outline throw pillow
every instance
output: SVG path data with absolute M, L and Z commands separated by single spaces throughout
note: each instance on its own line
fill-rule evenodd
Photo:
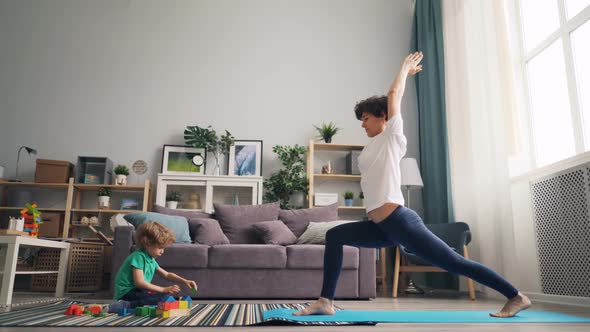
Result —
M 181 210 L 168 208 L 155 204 L 153 208 L 153 212 L 169 215 L 173 215 L 185 217 L 188 220 L 192 218 L 211 218 L 211 215 L 205 212 L 199 211 Z
M 277 220 L 280 207 L 278 202 L 268 204 L 236 206 L 220 204 L 214 204 L 215 214 L 224 233 L 232 244 L 253 244 L 260 243 L 255 234 L 252 225 L 258 222 L 272 220 Z
M 317 207 L 307 209 L 289 210 L 280 210 L 279 214 L 279 218 L 293 233 L 296 237 L 300 237 L 303 234 L 311 220 L 321 222 L 333 221 L 338 219 L 338 202 L 329 206 Z
M 154 222 L 158 222 L 171 230 L 175 235 L 176 239 L 176 243 L 191 243 L 187 219 L 181 216 L 173 216 L 151 212 L 140 212 L 125 215 L 124 218 L 136 228 L 143 223 Z
M 293 234 L 285 224 L 279 220 L 273 221 L 267 221 L 255 223 L 253 227 L 258 237 L 262 242 L 266 244 L 283 245 L 289 245 L 293 244 L 297 241 L 297 237 Z
M 297 239 L 297 244 L 325 244 L 325 239 L 327 231 L 332 228 L 346 223 L 357 222 L 354 220 L 335 220 L 337 221 L 323 222 L 310 222 L 307 228 L 303 234 Z
M 211 246 L 215 245 L 219 245 L 230 244 L 230 242 L 221 229 L 219 224 L 217 220 L 209 218 L 193 218 L 188 220 L 190 233 L 193 240 L 193 243 L 197 243 Z

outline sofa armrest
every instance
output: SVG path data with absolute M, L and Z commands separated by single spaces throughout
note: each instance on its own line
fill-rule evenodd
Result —
M 114 289 L 114 283 L 116 275 L 120 267 L 123 263 L 126 258 L 130 253 L 133 245 L 133 240 L 134 226 L 117 226 L 114 231 L 113 252 L 112 260 L 111 279 L 111 290 Z
M 359 259 L 358 282 L 359 298 L 376 298 L 376 249 L 372 248 L 359 248 Z

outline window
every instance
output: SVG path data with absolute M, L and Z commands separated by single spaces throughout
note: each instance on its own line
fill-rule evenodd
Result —
M 523 46 L 522 63 L 525 70 L 524 83 L 527 92 L 528 104 L 527 110 L 530 132 L 532 168 L 544 166 L 590 150 L 590 48 L 588 41 L 590 37 L 590 0 L 519 0 L 519 20 Z

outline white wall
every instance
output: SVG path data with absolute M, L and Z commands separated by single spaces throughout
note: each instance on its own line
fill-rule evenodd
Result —
M 262 0 L 245 1 L 229 0 L 126 1 L 54 0 L 50 1 L 16 0 L 0 0 L 0 163 L 6 166 L 6 177 L 13 177 L 18 146 L 25 145 L 36 147 L 41 158 L 75 161 L 78 155 L 107 156 L 117 163 L 129 164 L 138 159 L 147 160 L 152 180 L 161 167 L 162 144 L 183 144 L 182 132 L 187 125 L 212 125 L 217 131 L 227 129 L 238 139 L 260 139 L 264 141 L 264 175 L 268 175 L 279 166 L 271 147 L 277 144 L 305 145 L 315 133 L 312 125 L 332 120 L 344 130 L 333 139 L 337 143 L 365 144 L 367 139 L 352 111 L 357 101 L 371 95 L 385 93 L 403 58 L 410 50 L 413 3 L 409 0 L 390 1 L 384 0 L 355 1 L 325 0 L 288 1 Z M 409 80 L 404 106 L 405 125 L 409 143 L 408 156 L 418 156 L 416 100 L 413 80 Z M 24 180 L 32 179 L 35 164 L 23 154 L 21 167 Z

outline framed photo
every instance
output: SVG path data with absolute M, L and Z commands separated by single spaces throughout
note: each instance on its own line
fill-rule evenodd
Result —
M 197 148 L 189 146 L 173 145 L 163 145 L 162 169 L 161 174 L 188 175 L 205 175 L 205 161 L 207 152 L 205 148 Z
M 235 140 L 233 145 L 230 149 L 229 154 L 228 171 L 228 175 L 233 176 L 261 176 L 262 172 L 262 162 L 263 140 Z

